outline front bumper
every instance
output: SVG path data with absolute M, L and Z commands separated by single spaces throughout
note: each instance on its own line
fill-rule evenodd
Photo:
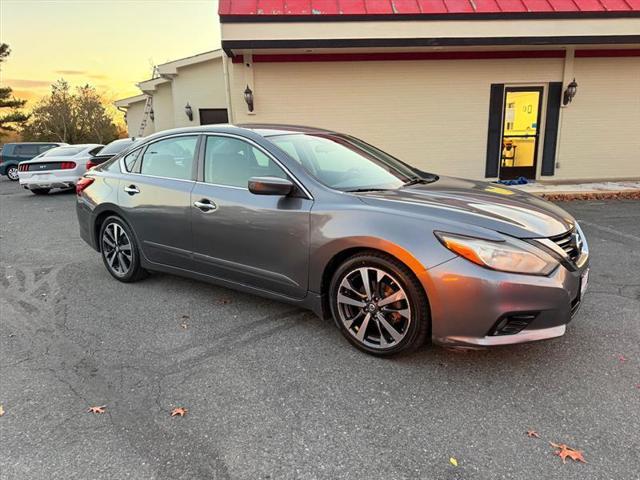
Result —
M 583 262 L 578 270 L 572 271 L 561 265 L 549 276 L 534 276 L 499 272 L 483 268 L 461 258 L 457 257 L 430 270 L 425 287 L 430 301 L 432 321 L 432 337 L 434 342 L 445 345 L 480 347 L 522 343 L 558 337 L 565 333 L 566 326 L 577 311 L 581 301 L 581 284 L 584 272 L 588 269 L 588 261 Z M 510 330 L 508 325 L 519 325 Z

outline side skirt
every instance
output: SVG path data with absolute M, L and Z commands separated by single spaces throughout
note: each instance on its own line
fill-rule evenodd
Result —
M 292 298 L 248 285 L 230 281 L 225 279 L 188 270 L 151 262 L 142 255 L 142 267 L 150 271 L 154 271 L 172 274 L 197 280 L 231 289 L 298 306 L 302 308 L 310 310 L 323 319 L 322 297 L 319 294 L 308 291 L 306 296 L 301 299 Z

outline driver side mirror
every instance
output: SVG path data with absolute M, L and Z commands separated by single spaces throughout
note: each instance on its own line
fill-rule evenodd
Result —
M 248 180 L 248 188 L 251 193 L 258 195 L 267 195 L 286 196 L 292 193 L 294 186 L 290 180 L 276 177 L 264 176 L 266 177 L 253 177 Z

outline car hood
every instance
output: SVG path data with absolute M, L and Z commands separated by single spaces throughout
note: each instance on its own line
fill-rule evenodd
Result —
M 359 198 L 369 205 L 403 210 L 412 213 L 438 217 L 449 222 L 455 222 L 489 229 L 520 238 L 529 238 L 550 237 L 562 234 L 573 228 L 575 221 L 571 215 L 559 207 L 538 197 L 499 184 L 447 177 L 440 177 L 436 182 L 416 185 L 394 190 L 370 192 L 358 194 Z

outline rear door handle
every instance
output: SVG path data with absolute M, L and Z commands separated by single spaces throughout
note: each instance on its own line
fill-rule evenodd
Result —
M 214 211 L 218 208 L 217 207 L 215 203 L 207 199 L 202 199 L 199 201 L 195 201 L 193 204 L 195 207 L 206 213 Z
M 130 195 L 134 195 L 141 192 L 140 191 L 135 185 L 130 185 L 126 187 L 125 186 L 124 191 Z

